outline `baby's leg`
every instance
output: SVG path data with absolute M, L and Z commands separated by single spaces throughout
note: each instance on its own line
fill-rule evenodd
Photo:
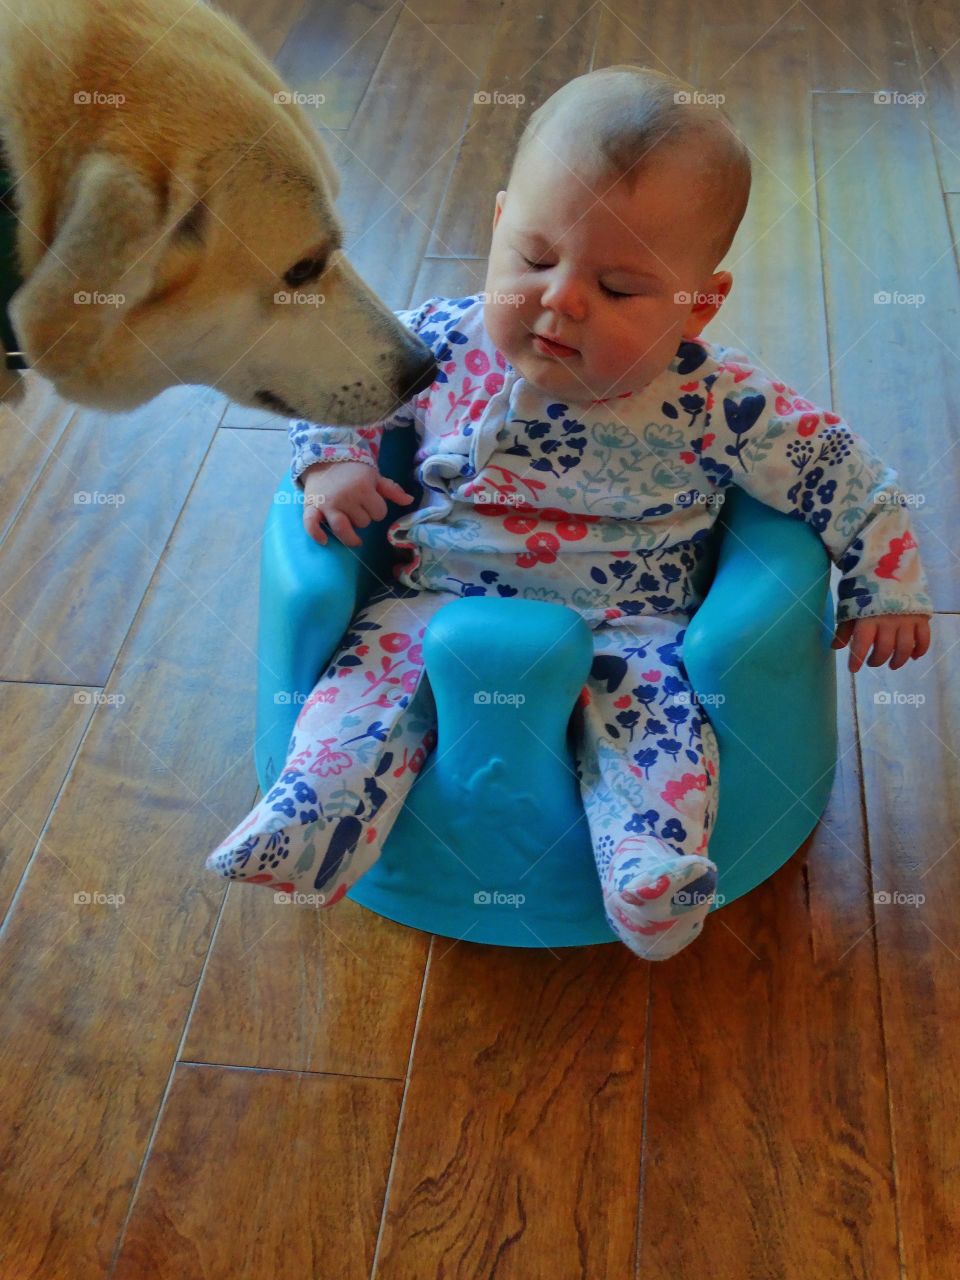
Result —
M 679 653 L 684 627 L 682 620 L 644 615 L 594 632 L 595 658 L 575 723 L 581 727 L 577 749 L 578 772 L 609 924 L 628 947 L 649 960 L 666 959 L 680 951 L 698 935 L 714 900 L 717 867 L 706 855 L 718 797 L 718 759 L 714 731 L 691 692 Z
M 428 680 L 423 680 L 422 637 L 431 615 L 453 597 L 439 592 L 417 592 L 401 587 L 377 596 L 355 616 L 334 657 L 301 710 L 292 735 L 286 763 L 273 788 L 205 860 L 207 868 L 227 877 L 290 893 L 310 895 L 308 905 L 333 906 L 377 859 L 405 798 L 436 740 L 436 711 Z

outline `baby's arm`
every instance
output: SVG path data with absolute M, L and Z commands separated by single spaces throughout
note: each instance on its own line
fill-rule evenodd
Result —
M 851 641 L 850 671 L 857 671 L 872 648 L 869 666 L 880 666 L 893 656 L 893 669 L 927 652 L 932 607 L 905 496 L 896 484 L 896 474 L 840 416 L 815 406 L 753 366 L 742 353 L 726 349 L 723 365 L 711 388 L 711 418 L 701 463 L 717 485 L 737 484 L 759 500 L 811 525 L 842 573 L 838 591 L 836 649 Z
M 303 521 L 306 532 L 322 545 L 328 540 L 321 526 L 325 522 L 340 541 L 349 546 L 358 546 L 362 543 L 355 530 L 387 515 L 386 500 L 402 503 L 415 500 L 401 486 L 381 475 L 378 469 L 379 445 L 384 430 L 417 423 L 415 397 L 402 405 L 387 419 L 367 427 L 345 427 L 298 421 L 291 422 L 289 432 L 292 451 L 291 473 L 294 483 L 304 491 Z M 415 334 L 420 334 L 427 319 L 437 308 L 440 299 L 429 298 L 417 308 L 395 311 L 397 318 Z
M 407 504 L 415 499 L 398 484 L 380 474 L 377 468 L 356 461 L 315 463 L 300 474 L 304 492 L 303 524 L 307 533 L 323 546 L 328 541 L 321 524 L 325 521 L 338 540 L 348 546 L 361 546 L 361 541 L 355 529 L 367 527 L 372 520 L 382 519 L 387 513 L 387 500 Z

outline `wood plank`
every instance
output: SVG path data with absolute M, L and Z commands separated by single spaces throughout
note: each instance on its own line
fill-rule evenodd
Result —
M 216 0 L 215 8 L 223 11 L 243 28 L 265 56 L 272 59 L 283 44 L 290 30 L 295 27 L 305 6 L 309 4 L 309 0 Z
M 4 445 L 0 455 L 0 543 L 4 539 L 28 500 L 48 458 L 56 449 L 76 409 L 62 400 L 49 382 L 28 370 L 25 375 L 24 398 L 18 406 L 0 405 L 0 431 Z
M 871 94 L 888 90 L 910 93 L 921 88 L 908 8 L 893 0 L 845 0 L 842 5 L 831 4 L 829 0 L 804 0 L 803 8 L 811 15 L 808 25 L 813 75 L 807 86 L 815 90 L 834 91 L 860 90 Z
M 505 185 L 516 144 L 527 119 L 538 106 L 567 80 L 588 70 L 602 5 L 585 10 L 579 0 L 559 0 L 547 8 L 534 0 L 519 0 L 508 9 L 496 32 L 487 60 L 471 59 L 470 66 L 479 69 L 476 84 L 469 84 L 462 141 L 426 253 L 432 256 L 482 256 L 488 253 L 496 191 Z M 494 94 L 522 95 L 525 101 L 519 105 L 495 100 Z M 474 102 L 474 89 L 490 95 L 486 102 Z
M 624 1277 L 634 1275 L 642 1128 L 645 1021 L 650 967 L 620 945 L 547 951 L 486 947 L 437 937 L 432 947 L 429 975 L 395 1157 L 376 1274 L 404 1280 L 433 1276 L 497 1276 L 499 1280 L 528 1280 L 532 1277 Z
M 857 709 L 863 740 L 864 787 L 870 832 L 877 947 L 884 1015 L 905 1274 L 912 1278 L 953 1275 L 960 1252 L 960 1132 L 954 1119 L 960 1111 L 957 1028 L 960 1023 L 960 930 L 956 903 L 960 894 L 960 870 L 957 815 L 960 811 L 960 709 L 956 657 L 960 643 L 960 618 L 938 616 L 933 623 L 931 648 L 925 658 L 896 671 L 864 668 L 857 686 Z
M 829 396 L 823 377 L 829 366 L 821 273 L 820 230 L 812 192 L 815 182 L 806 46 L 792 14 L 763 33 L 752 24 L 708 25 L 703 32 L 702 82 L 725 96 L 724 108 L 751 152 L 752 170 L 751 195 L 747 211 L 721 269 L 730 270 L 734 281 L 731 293 L 705 331 L 706 339 L 744 349 L 752 358 L 804 394 Z
M 960 609 L 960 585 L 951 516 L 955 508 L 957 451 L 960 428 L 951 409 L 960 394 L 960 351 L 953 336 L 960 307 L 960 288 L 927 131 L 911 108 L 876 107 L 870 94 L 815 94 L 814 122 L 819 174 L 819 209 L 824 225 L 825 287 L 832 338 L 833 405 L 899 473 L 899 483 L 916 504 L 910 509 L 936 608 L 948 611 Z M 878 292 L 904 297 L 923 296 L 922 306 L 874 302 Z
M 203 978 L 182 1057 L 186 1060 L 397 1079 L 404 1078 L 412 1042 L 430 936 L 385 919 L 347 899 L 328 912 L 276 905 L 272 894 L 238 884 L 230 887 Z M 234 826 L 245 814 L 239 809 L 234 815 Z
M 899 1280 L 896 1212 L 878 989 L 871 935 L 872 917 L 849 674 L 842 668 L 837 779 L 823 821 L 799 852 L 771 880 L 711 916 L 699 941 L 653 973 L 651 1050 L 641 1267 L 645 1280 L 694 1280 L 722 1269 L 722 1275 L 792 1280 L 831 1275 Z
M 342 180 L 338 208 L 345 225 L 345 249 L 355 268 L 392 309 L 406 307 L 440 201 L 454 165 L 467 111 L 492 38 L 492 30 L 482 23 L 448 23 L 433 29 L 404 11 L 399 18 L 366 95 L 348 131 L 329 148 Z
M 414 306 L 429 297 L 436 296 L 455 298 L 469 296 L 484 290 L 488 263 L 487 258 L 468 259 L 441 257 L 425 257 L 421 264 L 409 305 Z
M 322 101 L 303 101 L 304 110 L 316 124 L 335 129 L 345 129 L 350 125 L 405 6 L 393 0 L 352 0 L 344 5 L 308 4 L 278 51 L 275 63 L 282 77 L 296 92 L 322 97 Z
M 303 1280 L 307 1277 L 365 1280 L 370 1275 L 401 1098 L 401 1085 L 393 1082 L 181 1066 L 176 1071 L 113 1276 L 115 1280 L 169 1280 L 173 1277 L 261 1277 L 271 1280 Z
M 920 110 L 920 120 L 930 131 L 940 173 L 941 188 L 946 192 L 960 192 L 960 61 L 960 14 L 956 7 L 939 0 L 914 0 L 907 11 L 912 26 L 918 61 L 919 77 L 914 87 L 923 90 L 927 100 Z
M 190 386 L 172 388 L 134 412 L 115 416 L 85 409 L 76 413 L 47 461 L 31 495 L 0 547 L 0 679 L 103 686 L 211 440 L 226 401 L 218 392 Z
M 255 613 L 260 532 L 288 449 L 275 432 L 249 433 L 259 448 L 259 461 L 223 433 L 212 449 L 105 691 L 126 701 L 96 707 L 84 746 L 55 807 L 45 837 L 6 922 L 0 966 L 4 997 L 0 1010 L 0 1273 L 28 1280 L 105 1276 L 180 1042 L 225 889 L 202 866 L 202 857 L 248 807 L 254 790 L 253 754 Z M 124 895 L 122 905 L 74 903 L 75 882 L 108 895 Z
M 99 690 L 60 686 L 0 683 L 0 923 L 4 919 L 32 854 L 94 708 Z M 75 891 L 87 887 L 77 882 Z

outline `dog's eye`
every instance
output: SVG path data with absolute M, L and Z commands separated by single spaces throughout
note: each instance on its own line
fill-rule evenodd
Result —
M 284 274 L 284 282 L 291 287 L 296 287 L 318 277 L 324 271 L 325 263 L 324 258 L 306 258 L 297 262 Z

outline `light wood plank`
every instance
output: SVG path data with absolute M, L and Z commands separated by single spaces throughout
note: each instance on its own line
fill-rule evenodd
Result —
M 426 253 L 432 256 L 476 257 L 487 255 L 496 191 L 505 185 L 514 150 L 528 116 L 565 81 L 588 70 L 600 12 L 598 6 L 585 10 L 578 0 L 560 0 L 547 8 L 531 0 L 516 0 L 497 29 L 488 59 L 470 61 L 478 76 L 467 99 L 462 141 Z M 496 101 L 494 94 L 522 95 L 525 101 L 518 105 Z M 473 91 L 486 92 L 488 101 L 475 102 Z
M 103 686 L 207 449 L 226 402 L 219 393 L 195 387 L 175 387 L 130 414 L 112 415 L 84 410 L 75 414 L 38 480 L 29 504 L 22 510 L 0 548 L 0 678 Z
M 96 704 L 100 691 L 61 686 L 0 683 L 0 921 L 4 919 L 24 872 Z M 75 888 L 80 891 L 84 887 L 78 882 Z
M 49 456 L 57 450 L 64 433 L 76 409 L 62 400 L 46 380 L 27 370 L 25 376 L 24 397 L 17 406 L 0 405 L 0 543 L 4 539 L 23 508 L 29 501 L 33 488 Z
M 947 221 L 933 166 L 928 134 L 911 108 L 875 106 L 871 94 L 815 94 L 814 122 L 820 180 L 818 185 L 825 265 L 825 286 L 832 340 L 830 374 L 810 388 L 814 396 L 832 386 L 835 407 L 898 472 L 900 485 L 916 501 L 911 510 L 935 606 L 946 611 L 960 609 L 960 580 L 953 522 L 960 427 L 952 408 L 960 395 L 960 346 L 955 338 L 960 293 Z M 924 297 L 922 305 L 878 304 L 874 298 L 880 293 Z

